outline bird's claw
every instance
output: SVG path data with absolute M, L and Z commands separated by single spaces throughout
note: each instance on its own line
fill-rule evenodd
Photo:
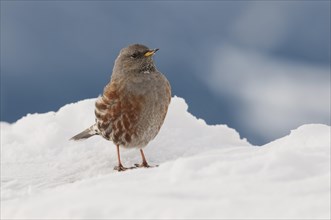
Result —
M 151 166 L 147 163 L 143 163 L 141 164 L 134 164 L 136 168 L 140 168 L 144 167 L 145 168 L 149 168 L 158 167 L 158 165 Z
M 119 166 L 115 166 L 114 169 L 115 170 L 119 171 L 117 172 L 122 172 L 130 169 L 134 169 L 137 167 L 128 167 L 130 168 L 125 167 L 122 165 L 117 165 Z
M 127 170 L 139 168 L 151 168 L 160 166 L 158 165 L 154 165 L 152 166 L 147 163 L 144 163 L 140 164 L 134 164 L 134 166 L 132 167 L 128 167 L 128 168 L 123 166 L 122 164 L 119 165 L 114 167 L 114 171 L 115 170 L 119 172 L 122 172 Z

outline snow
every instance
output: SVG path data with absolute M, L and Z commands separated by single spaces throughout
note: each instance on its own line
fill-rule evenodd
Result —
M 156 139 L 145 148 L 145 154 L 150 164 L 160 164 L 157 168 L 131 170 L 119 173 L 113 170 L 117 160 L 115 146 L 110 142 L 98 137 L 93 137 L 85 141 L 73 142 L 67 139 L 94 123 L 93 111 L 95 99 L 85 100 L 64 106 L 56 112 L 40 114 L 30 114 L 12 124 L 1 122 L 1 218 L 10 219 L 53 219 L 58 218 L 92 219 L 129 218 L 134 219 L 187 218 L 191 219 L 212 218 L 264 218 L 292 218 L 305 219 L 330 218 L 330 126 L 319 124 L 304 125 L 292 131 L 289 135 L 262 146 L 252 146 L 234 130 L 224 125 L 207 125 L 203 120 L 195 118 L 188 111 L 188 106 L 182 98 L 173 97 L 165 123 Z M 127 167 L 141 161 L 139 150 L 122 150 L 122 161 Z

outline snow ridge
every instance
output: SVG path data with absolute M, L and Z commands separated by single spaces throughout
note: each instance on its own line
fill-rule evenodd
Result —
M 259 218 L 330 218 L 330 126 L 318 124 L 304 125 L 294 130 L 287 136 L 260 147 L 251 145 L 234 130 L 224 125 L 208 125 L 202 120 L 196 118 L 187 112 L 188 106 L 182 98 L 173 97 L 165 123 L 156 139 L 146 147 L 145 154 L 151 164 L 159 164 L 159 168 L 147 169 L 138 169 L 121 173 L 114 172 L 112 168 L 116 163 L 115 145 L 98 137 L 93 137 L 85 141 L 77 142 L 67 141 L 71 136 L 94 123 L 93 111 L 95 99 L 85 100 L 62 107 L 59 111 L 40 114 L 29 114 L 13 124 L 1 123 L 1 217 L 6 219 L 19 218 L 47 219 L 64 218 L 94 219 L 99 218 Z M 122 160 L 127 167 L 141 161 L 138 150 L 123 150 Z

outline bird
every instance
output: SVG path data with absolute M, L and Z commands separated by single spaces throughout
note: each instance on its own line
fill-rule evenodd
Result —
M 114 170 L 123 171 L 130 169 L 142 167 L 155 167 L 149 165 L 144 154 L 143 150 L 148 144 L 152 140 L 157 136 L 165 119 L 171 99 L 171 87 L 167 78 L 157 69 L 152 56 L 160 49 L 150 49 L 146 46 L 141 44 L 133 44 L 121 49 L 115 61 L 109 83 L 104 87 L 103 94 L 96 99 L 95 106 L 95 124 L 69 139 L 74 141 L 86 139 L 95 135 L 99 135 L 105 139 L 113 142 L 116 147 L 118 165 L 114 167 Z M 120 148 L 136 148 L 140 150 L 142 160 L 142 164 L 137 164 L 133 167 L 126 167 L 122 165 L 120 154 Z

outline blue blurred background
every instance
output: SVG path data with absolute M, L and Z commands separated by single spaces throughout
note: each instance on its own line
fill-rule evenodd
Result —
M 164 1 L 158 2 L 146 1 L 1 1 L 1 121 L 14 122 L 28 113 L 55 111 L 63 105 L 84 99 L 98 96 L 109 79 L 115 58 L 121 48 L 133 43 L 142 43 L 152 48 L 161 48 L 155 58 L 159 70 L 167 76 L 172 85 L 173 94 L 184 98 L 189 105 L 189 111 L 197 117 L 202 118 L 209 124 L 225 124 L 237 130 L 243 138 L 247 138 L 251 143 L 260 145 L 289 133 L 290 130 L 306 123 L 321 123 L 330 124 L 330 1 Z

